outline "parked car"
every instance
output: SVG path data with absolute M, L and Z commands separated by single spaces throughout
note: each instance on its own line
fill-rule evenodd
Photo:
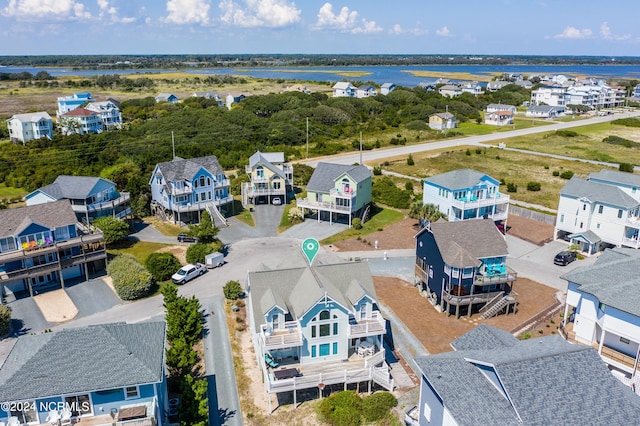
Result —
M 272 202 L 273 205 L 281 205 L 282 203 L 282 202 L 281 198 L 277 197 L 273 199 Z
M 173 283 L 178 284 L 183 284 L 198 276 L 203 275 L 207 270 L 204 264 L 198 263 L 193 264 L 188 264 L 184 266 L 171 277 Z
M 572 251 L 560 251 L 554 258 L 554 264 L 564 266 L 576 260 L 576 253 Z
M 179 242 L 196 242 L 197 240 L 197 238 L 190 236 L 185 233 L 180 233 L 177 238 Z

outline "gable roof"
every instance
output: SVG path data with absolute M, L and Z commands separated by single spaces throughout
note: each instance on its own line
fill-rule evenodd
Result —
M 517 109 L 515 106 L 506 104 L 493 103 L 487 105 L 486 110 L 493 109 L 491 110 L 500 111 L 512 111 Z
M 333 87 L 333 89 L 345 90 L 348 89 L 355 89 L 355 87 L 349 82 L 337 82 Z
M 102 191 L 111 186 L 115 187 L 115 183 L 107 179 L 96 177 L 59 175 L 52 184 L 40 188 L 25 197 L 26 198 L 37 192 L 44 193 L 57 200 L 64 199 L 85 199 L 92 194 Z
M 264 315 L 276 304 L 286 309 L 294 319 L 299 319 L 320 300 L 326 295 L 339 304 L 349 309 L 363 297 L 367 296 L 376 301 L 375 289 L 367 262 L 335 263 L 341 261 L 332 257 L 316 258 L 311 268 L 303 258 L 301 251 L 296 251 L 287 260 L 285 269 L 281 266 L 275 269 L 255 271 L 248 274 L 253 311 L 254 329 L 256 329 L 263 323 Z
M 433 117 L 438 117 L 444 120 L 456 119 L 455 118 L 455 117 L 452 113 L 446 112 L 443 112 L 439 113 L 435 113 L 429 116 L 430 118 Z
M 444 220 L 432 223 L 417 234 L 417 239 L 423 232 L 431 232 L 444 261 L 450 266 L 462 268 L 479 266 L 482 262 L 478 259 L 507 256 L 508 252 L 507 244 L 491 219 L 479 219 L 477 220 L 469 220 L 448 222 Z
M 133 324 L 118 323 L 67 329 L 57 332 L 34 335 L 24 335 L 19 337 L 0 370 L 0 401 L 26 400 L 45 397 L 117 388 L 141 384 L 162 382 L 164 374 L 164 356 L 165 326 L 164 322 L 144 322 Z
M 551 106 L 543 105 L 532 105 L 528 107 L 527 112 L 535 112 L 546 113 L 550 113 L 556 110 L 555 107 Z
M 100 115 L 96 112 L 85 108 L 79 107 L 60 115 L 63 117 L 88 117 Z
M 570 282 L 578 285 L 578 290 L 596 297 L 599 302 L 630 314 L 640 317 L 640 251 L 627 248 L 606 249 L 599 257 L 594 264 L 589 266 L 579 267 L 560 277 Z
M 599 172 L 594 172 L 589 174 L 589 181 L 600 181 L 611 182 L 611 183 L 640 188 L 640 175 L 632 173 L 618 171 L 606 169 L 604 169 Z
M 493 349 L 489 345 L 483 350 L 464 350 L 417 358 L 416 363 L 458 424 L 570 424 L 579 418 L 590 424 L 625 424 L 629 418 L 636 418 L 640 413 L 640 399 L 612 375 L 595 350 L 591 346 L 572 345 L 556 335 L 539 338 L 515 341 L 513 345 L 506 347 L 499 343 Z
M 573 176 L 563 187 L 560 191 L 560 195 L 563 196 L 588 199 L 591 203 L 600 203 L 628 209 L 637 206 L 638 202 L 619 188 L 612 185 L 588 181 L 578 177 Z
M 261 164 L 266 167 L 274 173 L 282 178 L 286 178 L 284 172 L 273 163 L 281 164 L 285 162 L 283 152 L 271 152 L 263 153 L 257 150 L 249 159 L 249 166 L 253 169 L 256 165 Z
M 188 159 L 184 159 L 177 157 L 168 162 L 158 163 L 156 166 L 160 171 L 167 182 L 172 181 L 187 180 L 191 180 L 202 167 L 214 175 L 225 173 L 218 162 L 217 157 L 212 155 L 212 156 L 199 157 Z
M 52 120 L 50 116 L 47 112 L 43 111 L 41 112 L 37 112 L 21 114 L 16 114 L 6 121 L 13 120 L 18 120 L 24 123 L 29 122 L 37 122 L 42 119 L 48 120 Z
M 424 179 L 424 183 L 428 183 L 448 189 L 452 191 L 456 190 L 473 188 L 479 184 L 484 180 L 488 180 L 497 185 L 499 182 L 493 178 L 486 174 L 472 169 L 459 169 L 429 177 Z
M 308 183 L 307 188 L 308 191 L 319 192 L 328 192 L 335 187 L 335 180 L 344 174 L 346 174 L 353 179 L 356 184 L 361 182 L 371 177 L 371 172 L 365 165 L 346 165 L 330 163 L 319 162 L 316 167 Z
M 37 223 L 49 228 L 62 227 L 77 223 L 76 217 L 69 200 L 61 200 L 53 202 L 23 207 L 20 208 L 0 210 L 0 236 L 13 236 L 17 235 L 32 223 Z
M 484 324 L 481 324 L 456 339 L 451 342 L 451 346 L 456 350 L 478 350 L 504 348 L 508 348 L 516 345 L 518 340 L 511 334 L 495 327 Z

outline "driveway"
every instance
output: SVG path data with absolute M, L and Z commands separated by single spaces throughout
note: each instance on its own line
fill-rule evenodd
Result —
M 108 310 L 122 302 L 109 285 L 105 282 L 103 278 L 99 278 L 82 282 L 66 287 L 66 291 L 78 310 L 76 318 L 80 318 Z
M 47 322 L 33 298 L 29 297 L 23 297 L 7 304 L 12 310 L 12 332 L 15 336 L 39 332 L 46 328 L 52 327 L 51 323 Z
M 277 234 L 277 229 L 280 223 L 284 209 L 284 205 L 278 205 L 261 204 L 255 206 L 252 215 L 256 225 L 255 227 L 251 227 L 241 222 L 236 220 L 232 217 L 230 220 L 231 226 L 225 228 L 221 228 L 218 237 L 226 243 L 235 243 L 242 240 L 254 238 L 275 237 Z
M 157 230 L 152 226 L 144 222 L 140 221 L 135 221 L 133 226 L 134 232 L 130 234 L 127 238 L 132 240 L 139 241 L 157 242 L 160 243 L 176 244 L 177 240 L 175 237 L 167 236 L 163 234 Z

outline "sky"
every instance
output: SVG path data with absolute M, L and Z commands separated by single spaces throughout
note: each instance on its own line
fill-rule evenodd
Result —
M 612 0 L 607 2 L 591 0 L 547 0 L 543 1 L 501 0 L 486 3 L 475 0 L 330 0 L 152 0 L 0 0 L 0 55 L 115 54 L 413 54 L 640 56 L 640 30 L 637 0 Z

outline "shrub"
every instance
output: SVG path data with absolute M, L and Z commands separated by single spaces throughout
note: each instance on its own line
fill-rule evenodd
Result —
M 205 263 L 205 256 L 213 252 L 214 251 L 211 244 L 200 243 L 196 243 L 189 246 L 186 252 L 186 259 L 188 263 Z
M 153 282 L 153 277 L 150 272 L 139 263 L 132 255 L 118 255 L 107 265 L 107 273 L 111 276 L 114 287 L 119 297 L 123 300 L 135 300 L 147 296 L 150 292 Z
M 619 145 L 629 148 L 636 147 L 640 146 L 640 144 L 634 141 L 617 136 L 613 135 L 606 137 L 601 141 L 604 143 Z
M 413 166 L 415 163 L 412 154 L 409 154 L 407 158 L 407 165 L 409 166 Z
M 288 219 L 291 224 L 295 224 L 300 223 L 304 221 L 303 210 L 297 207 L 294 207 L 289 210 L 288 215 Z
M 377 166 L 374 166 L 373 169 L 373 175 L 380 176 L 378 175 L 382 175 L 382 171 L 381 167 Z
M 640 120 L 636 118 L 623 118 L 625 119 L 621 119 L 615 120 L 611 123 L 617 125 L 622 125 L 630 127 L 640 127 Z
M 127 236 L 129 232 L 129 225 L 124 220 L 109 216 L 94 219 L 93 225 L 100 229 L 103 233 L 105 241 L 105 244 L 111 244 Z
M 362 412 L 366 421 L 371 422 L 377 421 L 383 419 L 388 414 L 389 410 L 397 405 L 397 400 L 394 395 L 389 392 L 379 391 L 381 392 L 376 392 L 364 398 L 362 402 Z
M 530 191 L 540 191 L 541 189 L 541 183 L 539 182 L 534 182 L 532 181 L 527 183 L 527 190 Z
M 145 259 L 145 266 L 152 275 L 156 281 L 163 281 L 167 280 L 182 266 L 179 260 L 171 253 L 152 253 Z
M 412 181 L 406 181 L 405 184 L 405 190 L 412 191 L 413 191 L 414 187 L 414 185 Z
M 544 165 L 544 169 L 547 170 L 551 167 L 548 165 Z
M 243 290 L 239 282 L 235 280 L 230 280 L 224 285 L 223 290 L 224 295 L 226 299 L 232 300 L 236 300 L 240 298 L 243 294 Z
M 9 333 L 11 326 L 11 314 L 12 310 L 10 306 L 4 305 L 0 305 L 0 337 L 7 335 Z
M 574 176 L 574 172 L 570 170 L 568 170 L 561 173 L 560 176 L 563 179 L 570 179 Z
M 576 132 L 571 130 L 557 130 L 555 133 L 557 136 L 570 138 L 579 136 L 579 133 Z
M 357 230 L 362 229 L 362 225 L 361 220 L 360 218 L 354 218 L 351 223 L 353 228 Z
M 619 171 L 624 172 L 633 173 L 634 171 L 634 167 L 632 164 L 628 163 L 620 163 L 619 166 Z
M 507 192 L 512 193 L 518 192 L 517 191 L 517 184 L 510 182 L 511 183 L 507 183 Z
M 465 151 L 465 155 L 470 156 L 471 156 L 471 152 L 470 149 L 468 149 Z
M 553 176 L 558 177 L 560 175 L 560 171 L 556 170 L 555 169 L 552 173 Z
M 398 188 L 390 177 L 386 176 L 374 181 L 372 189 L 372 197 L 374 201 L 382 203 L 395 208 L 408 209 L 410 205 L 413 192 Z
M 333 394 L 322 400 L 318 407 L 319 416 L 321 420 L 331 425 L 340 426 L 359 426 L 362 422 L 362 417 L 361 413 L 362 407 L 362 401 L 358 394 L 354 391 L 342 391 Z

